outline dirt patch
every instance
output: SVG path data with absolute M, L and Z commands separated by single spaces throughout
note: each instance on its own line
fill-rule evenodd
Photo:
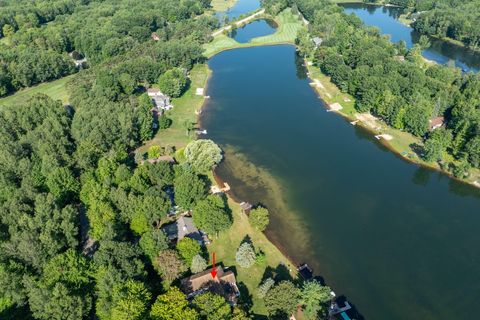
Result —
M 380 130 L 381 128 L 380 124 L 378 119 L 369 113 L 362 113 L 360 114 L 356 114 L 355 117 L 367 126 L 371 128 L 376 130 Z
M 332 103 L 334 104 L 329 104 L 329 110 L 332 111 L 338 111 L 342 109 L 343 109 L 343 108 L 340 103 Z

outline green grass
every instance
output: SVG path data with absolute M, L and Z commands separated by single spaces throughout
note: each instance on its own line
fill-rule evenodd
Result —
M 67 104 L 69 99 L 68 93 L 66 89 L 66 83 L 76 75 L 72 75 L 53 81 L 40 84 L 36 86 L 24 89 L 19 91 L 14 94 L 0 99 L 0 106 L 13 106 L 20 105 L 26 102 L 29 98 L 35 94 L 40 93 L 45 94 L 49 96 L 55 100 L 61 100 L 63 104 Z
M 217 261 L 225 266 L 236 266 L 236 273 L 237 283 L 241 285 L 245 285 L 253 302 L 253 313 L 257 315 L 267 315 L 266 311 L 264 301 L 257 296 L 257 288 L 261 281 L 266 267 L 276 268 L 282 264 L 286 264 L 288 268 L 292 270 L 291 276 L 294 277 L 296 272 L 294 267 L 284 256 L 267 238 L 263 233 L 251 227 L 247 216 L 241 212 L 239 204 L 229 200 L 229 205 L 233 212 L 232 213 L 234 220 L 232 227 L 227 231 L 219 234 L 218 239 L 213 239 L 212 243 L 208 248 L 210 253 L 215 252 Z M 236 265 L 235 256 L 237 250 L 240 244 L 248 234 L 256 250 L 260 250 L 265 253 L 265 261 L 258 263 L 247 269 L 242 268 Z
M 225 11 L 234 6 L 237 1 L 238 0 L 212 0 L 211 3 L 212 10 L 216 12 L 221 12 Z
M 207 83 L 208 78 L 211 72 L 206 64 L 197 64 L 190 72 L 190 81 L 189 89 L 179 98 L 173 99 L 172 103 L 174 107 L 172 110 L 166 112 L 167 117 L 172 120 L 172 124 L 170 128 L 163 130 L 159 130 L 153 139 L 149 141 L 137 150 L 141 152 L 146 152 L 150 146 L 156 145 L 161 146 L 175 146 L 177 150 L 185 146 L 195 137 L 186 134 L 185 121 L 196 122 L 197 120 L 197 116 L 195 112 L 200 110 L 204 102 L 205 97 L 196 95 L 196 88 L 205 88 Z
M 275 33 L 271 35 L 255 38 L 247 43 L 239 43 L 233 39 L 224 34 L 217 35 L 212 41 L 204 46 L 204 55 L 209 58 L 223 51 L 239 48 L 258 46 L 281 44 L 293 44 L 295 40 L 298 30 L 303 27 L 303 25 L 298 16 L 293 14 L 290 9 L 287 9 L 272 19 L 277 23 L 278 27 Z M 267 18 L 270 18 L 265 15 L 261 15 L 256 20 Z

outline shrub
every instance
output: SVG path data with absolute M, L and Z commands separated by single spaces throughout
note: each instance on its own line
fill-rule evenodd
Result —
M 247 242 L 243 242 L 240 246 L 237 251 L 236 256 L 236 260 L 239 266 L 243 268 L 248 268 L 252 266 L 255 263 L 256 259 L 256 255 L 253 247 L 251 243 Z
M 267 209 L 262 207 L 258 207 L 258 208 L 252 210 L 249 215 L 249 221 L 252 226 L 258 230 L 263 231 L 265 230 L 269 223 L 269 213 Z
M 259 298 L 263 299 L 271 288 L 274 286 L 275 282 L 271 277 L 269 277 L 262 282 L 258 288 L 258 294 L 257 294 Z
M 207 263 L 205 259 L 200 255 L 197 255 L 193 257 L 191 265 L 191 269 L 190 267 L 192 273 L 198 273 L 204 271 L 207 267 Z

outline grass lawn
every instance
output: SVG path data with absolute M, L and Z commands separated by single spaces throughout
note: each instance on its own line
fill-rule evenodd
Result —
M 213 239 L 212 243 L 208 248 L 210 253 L 215 252 L 218 263 L 222 263 L 226 267 L 236 265 L 235 256 L 237 250 L 241 242 L 248 236 L 252 242 L 257 251 L 260 250 L 265 253 L 265 261 L 246 269 L 236 266 L 237 285 L 241 288 L 246 288 L 253 303 L 253 308 L 252 310 L 255 315 L 266 315 L 266 311 L 264 301 L 257 296 L 256 290 L 263 277 L 265 270 L 269 267 L 272 269 L 284 269 L 282 265 L 286 265 L 288 269 L 292 270 L 291 276 L 296 277 L 296 269 L 270 241 L 266 237 L 263 233 L 251 227 L 247 216 L 241 212 L 239 204 L 229 200 L 229 205 L 233 212 L 232 213 L 234 220 L 233 226 L 227 231 L 220 234 L 218 239 Z M 241 289 L 243 297 L 246 298 L 247 294 L 244 289 Z
M 303 27 L 303 25 L 299 17 L 291 12 L 291 9 L 287 9 L 272 19 L 277 23 L 278 28 L 274 34 L 253 39 L 247 43 L 239 43 L 233 39 L 224 34 L 220 34 L 214 37 L 213 41 L 203 46 L 205 47 L 204 55 L 209 58 L 223 51 L 233 49 L 247 47 L 279 44 L 294 43 L 298 30 Z M 256 19 L 269 18 L 266 15 L 262 15 Z
M 216 12 L 221 12 L 225 11 L 234 6 L 237 1 L 238 0 L 212 0 L 211 3 L 212 10 Z
M 33 95 L 39 93 L 45 94 L 49 96 L 55 100 L 61 100 L 63 104 L 67 104 L 69 99 L 66 87 L 67 82 L 76 75 L 71 75 L 51 82 L 43 83 L 33 87 L 26 88 L 17 92 L 14 94 L 0 99 L 0 106 L 20 105 L 29 99 Z
M 196 111 L 200 110 L 204 102 L 205 97 L 196 95 L 196 88 L 205 88 L 209 76 L 211 72 L 206 64 L 197 64 L 190 72 L 190 82 L 189 89 L 179 98 L 171 100 L 174 107 L 172 110 L 166 112 L 167 117 L 172 120 L 172 124 L 170 128 L 158 131 L 154 138 L 138 149 L 141 152 L 146 152 L 150 146 L 156 145 L 163 146 L 175 146 L 177 150 L 183 147 L 194 138 L 191 136 L 187 136 L 184 124 L 187 121 L 196 122 L 197 118 Z

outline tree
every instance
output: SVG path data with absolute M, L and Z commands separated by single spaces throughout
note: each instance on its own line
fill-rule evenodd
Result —
M 221 149 L 211 140 L 204 139 L 200 139 L 189 143 L 185 149 L 185 156 L 187 160 L 198 172 L 203 173 L 207 173 L 219 163 L 223 158 Z
M 144 283 L 132 280 L 128 280 L 124 283 L 121 283 L 113 287 L 113 306 L 111 316 L 111 320 L 137 320 L 144 319 L 151 296 L 150 292 L 145 287 Z
M 230 215 L 227 211 L 226 205 L 224 199 L 219 196 L 213 195 L 209 195 L 206 199 L 199 201 L 195 207 L 193 213 L 193 219 L 196 226 L 200 229 L 204 231 L 209 234 L 218 234 L 218 232 L 228 229 L 232 224 L 232 220 Z
M 222 320 L 229 319 L 230 313 L 230 306 L 225 300 L 222 296 L 209 292 L 207 292 L 196 296 L 193 301 L 194 306 L 202 317 L 207 320 Z
M 435 129 L 429 136 L 425 143 L 424 149 L 425 151 L 425 159 L 428 161 L 435 161 L 442 160 L 443 154 L 452 143 L 452 135 L 450 131 L 442 129 Z
M 270 289 L 267 293 L 265 297 L 265 305 L 270 316 L 288 317 L 295 311 L 299 301 L 299 290 L 292 282 L 288 281 L 282 281 L 277 285 Z
M 303 311 L 306 319 L 317 319 L 321 316 L 325 316 L 328 309 L 326 305 L 332 298 L 331 293 L 331 289 L 326 286 L 322 286 L 319 282 L 315 281 L 306 281 L 303 286 L 300 293 L 300 303 L 303 307 Z
M 249 215 L 249 220 L 251 225 L 258 230 L 263 231 L 265 230 L 269 223 L 269 213 L 267 209 L 262 207 L 259 207 L 252 210 L 251 211 Z
M 249 242 L 243 242 L 239 247 L 236 253 L 236 260 L 237 264 L 241 266 L 243 268 L 248 268 L 252 266 L 255 262 L 256 260 L 256 256 L 255 251 L 251 243 Z
M 204 181 L 189 168 L 177 166 L 175 173 L 174 183 L 175 195 L 175 203 L 184 209 L 190 209 L 201 199 L 205 197 L 206 191 L 206 187 Z
M 156 300 L 151 309 L 150 316 L 152 320 L 175 320 L 179 319 L 186 320 L 195 320 L 199 319 L 198 312 L 190 307 L 185 295 L 176 287 L 170 287 L 168 291 L 164 294 L 158 296 Z
M 192 273 L 198 273 L 204 271 L 207 267 L 207 261 L 200 255 L 195 255 L 192 260 L 191 266 L 190 268 Z
M 168 239 L 164 232 L 160 229 L 153 229 L 141 235 L 140 239 L 139 244 L 145 254 L 152 260 L 162 251 L 168 249 Z
M 186 264 L 187 265 L 191 265 L 194 257 L 200 254 L 201 252 L 201 248 L 200 244 L 196 240 L 186 237 L 184 237 L 184 238 L 177 242 L 177 249 L 180 255 L 180 256 Z
M 164 284 L 168 287 L 171 283 L 173 281 L 179 278 L 187 269 L 185 265 L 180 258 L 176 250 L 168 249 L 158 253 L 160 254 L 156 257 L 154 265 L 162 277 Z
M 161 115 L 163 116 L 160 116 L 158 122 L 159 120 L 159 128 L 162 129 L 166 129 L 170 127 L 172 123 L 172 120 L 166 116 L 165 115 Z
M 10 25 L 9 24 L 5 24 L 2 29 L 2 33 L 4 37 L 8 38 L 12 36 L 15 32 L 14 28 Z
M 182 70 L 178 68 L 174 68 L 165 72 L 165 73 L 160 76 L 158 83 L 161 90 L 165 94 L 174 98 L 178 97 L 182 94 L 186 87 L 187 83 L 187 78 Z
M 248 320 L 252 318 L 248 316 L 245 311 L 244 311 L 238 307 L 235 307 L 229 320 Z
M 151 146 L 148 150 L 148 158 L 151 159 L 155 159 L 160 157 L 161 155 L 161 147 L 159 146 Z
M 269 277 L 270 278 L 265 279 L 258 288 L 258 297 L 262 299 L 264 299 L 264 298 L 270 289 L 275 285 L 275 280 L 274 282 L 273 278 Z

